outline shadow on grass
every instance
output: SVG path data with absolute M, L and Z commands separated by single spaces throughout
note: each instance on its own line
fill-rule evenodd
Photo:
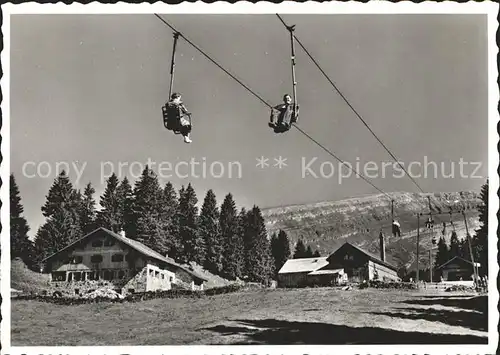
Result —
M 265 319 L 261 320 L 234 320 L 244 326 L 230 326 L 218 325 L 214 327 L 203 329 L 226 335 L 241 335 L 245 339 L 236 341 L 231 344 L 260 344 L 281 345 L 304 344 L 391 344 L 487 344 L 487 338 L 468 335 L 460 335 L 438 334 L 415 332 L 404 332 L 388 329 L 368 327 L 362 327 L 358 328 L 340 325 L 306 322 L 294 322 L 272 319 Z
M 428 305 L 430 306 L 439 305 L 458 308 L 463 309 L 473 310 L 487 314 L 488 312 L 488 297 L 485 295 L 469 298 L 458 299 L 456 298 L 451 298 L 454 296 L 426 299 L 414 299 L 402 301 L 402 303 L 417 305 Z
M 459 326 L 468 328 L 474 330 L 487 331 L 488 325 L 488 321 L 487 314 L 474 312 L 460 311 L 439 310 L 430 308 L 431 309 L 413 308 L 400 308 L 396 310 L 404 310 L 413 313 L 389 312 L 374 312 L 371 314 L 379 315 L 383 315 L 405 319 L 416 320 L 424 320 L 434 322 L 438 322 L 454 326 Z

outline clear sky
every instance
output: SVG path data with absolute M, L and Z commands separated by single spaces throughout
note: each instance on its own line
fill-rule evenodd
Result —
M 189 145 L 163 127 L 161 109 L 168 95 L 172 32 L 153 15 L 15 15 L 11 23 L 11 167 L 20 187 L 26 216 L 34 234 L 43 220 L 40 209 L 56 174 L 56 162 L 74 164 L 83 173 L 80 178 L 73 167 L 68 171 L 73 183 L 80 189 L 91 180 L 99 195 L 103 192 L 102 173 L 110 173 L 111 161 L 120 178 L 137 176 L 148 159 L 166 167 L 193 160 L 207 163 L 207 177 L 202 177 L 202 165 L 195 167 L 195 178 L 186 166 L 180 166 L 180 175 L 164 170 L 161 182 L 171 181 L 176 188 L 191 181 L 201 201 L 208 189 L 213 188 L 220 201 L 230 191 L 239 205 L 267 207 L 339 199 L 378 192 L 372 187 L 355 176 L 339 181 L 337 161 L 295 129 L 276 137 L 267 126 L 269 109 L 184 41 L 180 39 L 177 54 L 175 90 L 182 93 L 184 102 L 193 115 L 193 142 Z M 432 166 L 428 167 L 428 177 L 414 177 L 425 191 L 479 190 L 487 175 L 487 48 L 486 15 L 283 15 L 286 21 L 297 25 L 296 34 L 374 131 L 404 164 L 434 161 L 438 164 L 437 179 Z M 268 101 L 278 105 L 284 93 L 291 92 L 290 43 L 287 31 L 274 15 L 163 15 L 175 27 Z M 298 100 L 301 107 L 300 127 L 344 160 L 360 166 L 371 161 L 379 171 L 368 170 L 374 184 L 385 191 L 419 191 L 409 178 L 395 178 L 399 173 L 389 167 L 383 175 L 381 163 L 393 161 L 297 45 Z M 210 175 L 210 167 L 213 162 L 224 165 L 225 171 L 221 179 Z M 447 175 L 455 164 L 455 178 L 444 178 L 440 170 L 442 162 Z M 272 166 L 280 155 L 288 160 L 282 169 Z M 270 167 L 258 168 L 256 158 L 267 157 Z M 304 163 L 318 178 L 302 175 Z M 49 177 L 34 176 L 41 161 L 43 176 L 51 169 Z M 460 177 L 459 159 L 469 163 L 461 169 L 469 178 Z M 417 166 L 412 172 L 418 176 L 425 171 Z M 470 162 L 482 162 L 478 171 Z M 241 179 L 236 164 L 241 166 Z

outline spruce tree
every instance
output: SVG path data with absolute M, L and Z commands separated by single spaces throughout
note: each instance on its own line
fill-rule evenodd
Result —
M 479 272 L 480 276 L 488 275 L 488 201 L 489 185 L 489 181 L 485 181 L 487 182 L 482 186 L 481 190 L 480 197 L 483 203 L 478 207 L 479 213 L 479 221 L 482 225 L 476 230 L 476 234 L 473 241 L 474 252 L 475 262 L 481 263 L 480 264 Z
M 47 228 L 48 234 L 46 238 L 55 240 L 49 244 L 62 248 L 83 236 L 80 219 L 82 202 L 81 194 L 73 188 L 73 186 L 65 172 L 63 170 L 54 181 L 46 197 L 46 201 L 42 208 L 42 212 L 46 219 L 46 223 L 50 223 L 55 228 Z M 56 228 L 65 228 L 57 230 Z
M 18 257 L 21 258 L 28 267 L 33 268 L 34 264 L 34 246 L 28 237 L 29 227 L 27 221 L 23 215 L 24 208 L 22 204 L 19 188 L 15 180 L 14 175 L 10 174 L 10 232 L 11 254 L 11 260 Z
M 206 256 L 204 266 L 207 270 L 214 274 L 220 274 L 222 270 L 222 262 L 223 242 L 220 231 L 219 222 L 219 212 L 217 206 L 216 196 L 212 190 L 209 190 L 206 194 L 200 214 L 199 223 L 199 230 L 200 236 L 204 239 L 206 248 Z
M 305 253 L 305 258 L 312 258 L 313 256 L 313 252 L 311 246 L 308 246 Z
M 86 185 L 83 195 L 80 214 L 80 222 L 83 236 L 93 231 L 96 227 L 96 216 L 95 201 L 93 197 L 95 190 L 92 186 L 90 182 Z
M 305 258 L 306 256 L 306 248 L 302 240 L 300 239 L 299 239 L 296 244 L 293 256 L 293 259 Z
M 243 254 L 242 249 L 242 244 L 241 240 L 242 232 L 239 228 L 240 226 L 235 203 L 231 194 L 229 192 L 225 197 L 220 209 L 219 224 L 222 243 L 222 274 L 225 278 L 233 280 L 242 275 L 242 258 Z M 246 213 L 244 219 L 246 218 Z
M 274 266 L 273 264 L 270 243 L 267 237 L 267 233 L 264 222 L 260 209 L 255 205 L 247 215 L 247 227 L 245 235 L 245 239 L 248 244 L 248 250 L 246 250 L 246 270 L 248 274 L 249 280 L 262 283 L 266 283 L 274 276 Z
M 135 224 L 135 233 L 129 237 L 133 238 L 159 253 L 163 255 L 167 253 L 166 232 L 167 227 L 164 217 L 164 196 L 163 191 L 160 186 L 156 175 L 147 165 L 134 186 L 134 200 L 132 205 Z
M 118 195 L 118 187 L 119 181 L 114 172 L 106 181 L 106 187 L 104 192 L 100 199 L 101 210 L 97 212 L 97 223 L 98 227 L 104 227 L 116 233 L 120 232 L 122 225 L 122 220 L 120 208 L 120 199 Z
M 460 256 L 461 255 L 460 246 L 460 241 L 459 241 L 457 233 L 454 231 L 453 230 L 450 240 L 450 242 L 449 257 L 452 258 L 456 256 Z
M 271 238 L 271 252 L 273 256 L 274 264 L 275 276 L 290 257 L 291 252 L 289 240 L 285 231 L 280 230 L 277 236 L 274 232 Z
M 131 185 L 127 177 L 124 178 L 117 187 L 118 211 L 119 211 L 120 229 L 124 230 L 127 236 L 132 236 L 136 234 L 135 225 L 136 221 L 134 217 L 133 208 L 134 199 L 133 190 Z
M 198 201 L 194 190 L 190 182 L 187 187 L 181 189 L 179 200 L 179 232 L 183 248 L 183 254 L 181 258 L 183 262 L 195 262 L 200 265 L 203 265 L 205 257 L 205 243 L 198 230 L 198 209 L 196 205 Z
M 437 250 L 435 260 L 435 266 L 438 267 L 442 265 L 448 261 L 450 259 L 449 254 L 449 250 L 445 240 L 443 236 L 441 236 L 438 242 L 437 246 Z
M 182 253 L 182 247 L 179 235 L 179 224 L 178 219 L 179 215 L 178 212 L 179 204 L 176 192 L 172 184 L 168 181 L 163 190 L 163 217 L 166 229 L 165 228 L 166 237 L 165 241 L 166 247 L 166 254 L 174 259 L 178 259 Z

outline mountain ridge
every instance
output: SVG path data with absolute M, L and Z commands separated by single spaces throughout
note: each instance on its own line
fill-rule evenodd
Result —
M 421 256 L 425 256 L 432 245 L 432 236 L 437 240 L 442 235 L 443 221 L 446 225 L 445 238 L 448 242 L 454 227 L 460 239 L 465 237 L 465 221 L 460 211 L 464 209 L 470 234 L 472 237 L 479 226 L 477 206 L 482 203 L 478 192 L 471 191 L 422 193 L 403 192 L 383 194 L 365 195 L 334 201 L 325 201 L 276 207 L 263 208 L 262 212 L 267 229 L 270 234 L 283 230 L 287 232 L 293 248 L 298 239 L 302 239 L 306 245 L 310 245 L 314 249 L 318 249 L 321 255 L 328 255 L 346 242 L 350 242 L 372 253 L 379 255 L 378 243 L 380 230 L 385 234 L 387 261 L 399 267 L 414 268 L 416 263 L 417 212 L 429 213 L 429 198 L 432 213 L 442 213 L 438 216 L 434 216 L 435 226 L 432 231 L 424 229 L 426 216 L 420 217 L 420 242 Z M 400 239 L 392 236 L 391 201 L 394 200 L 394 215 L 401 225 L 402 234 Z M 428 257 L 420 260 L 424 268 L 429 262 Z

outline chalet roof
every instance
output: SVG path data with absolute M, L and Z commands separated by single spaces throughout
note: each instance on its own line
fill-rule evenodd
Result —
M 287 260 L 283 267 L 279 270 L 279 274 L 293 273 L 310 272 L 314 271 L 328 265 L 327 257 L 317 257 L 313 258 L 309 258 L 291 259 Z
M 79 239 L 53 254 L 41 261 L 44 263 L 66 251 L 67 251 L 73 248 L 84 240 L 89 238 L 97 233 L 97 232 L 102 231 L 111 236 L 142 254 L 149 257 L 178 268 L 183 270 L 191 275 L 196 278 L 207 282 L 207 279 L 182 266 L 178 264 L 172 259 L 164 256 L 155 251 L 143 244 L 135 240 L 133 240 L 102 227 L 100 227 Z
M 371 261 L 384 266 L 393 270 L 395 271 L 399 270 L 395 266 L 385 261 L 383 261 L 378 257 L 373 254 L 366 251 L 353 244 L 346 242 L 328 257 L 328 259 L 341 250 L 346 248 L 346 244 L 347 245 L 366 255 Z
M 436 268 L 436 269 L 440 269 L 452 262 L 453 260 L 458 259 L 456 260 L 462 263 L 464 263 L 465 262 L 471 266 L 474 264 L 470 261 L 465 259 L 458 256 L 455 256 L 449 260 Z M 475 266 L 480 267 L 480 263 L 477 263 L 476 261 Z

